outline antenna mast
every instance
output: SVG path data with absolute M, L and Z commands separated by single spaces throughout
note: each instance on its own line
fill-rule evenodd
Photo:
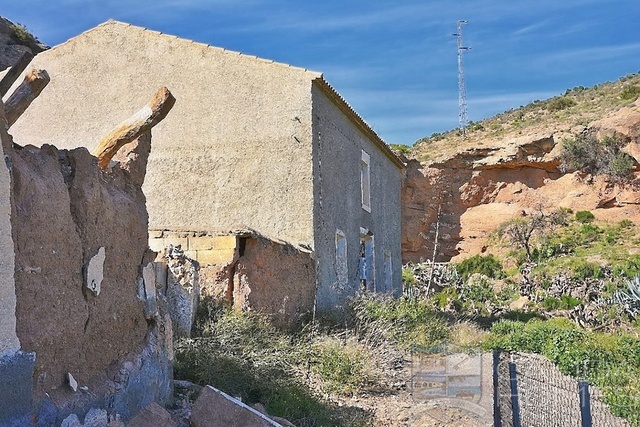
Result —
M 463 136 L 466 136 L 466 129 L 468 124 L 467 111 L 467 102 L 463 66 L 463 52 L 472 49 L 469 47 L 462 46 L 462 25 L 469 23 L 465 20 L 459 20 L 457 23 L 457 33 L 451 34 L 457 38 L 458 68 L 458 80 L 459 102 L 459 120 L 460 130 Z

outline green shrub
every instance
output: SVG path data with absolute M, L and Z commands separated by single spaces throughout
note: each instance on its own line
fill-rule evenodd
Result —
M 626 178 L 630 173 L 635 162 L 633 158 L 622 150 L 624 142 L 614 137 L 608 137 L 598 140 L 595 135 L 591 134 L 581 135 L 573 139 L 568 139 L 563 141 L 563 147 L 559 157 L 560 161 L 560 168 L 563 172 L 572 171 L 580 171 L 596 175 L 606 175 L 617 179 Z
M 547 321 L 534 320 L 527 322 L 502 321 L 494 324 L 489 335 L 484 342 L 484 347 L 502 350 L 538 353 L 548 358 L 564 373 L 597 385 L 603 392 L 605 401 L 613 413 L 626 419 L 634 426 L 640 426 L 640 338 L 631 335 L 595 333 L 586 331 L 563 319 L 551 319 Z
M 572 106 L 576 105 L 576 102 L 572 99 L 565 96 L 561 96 L 559 97 L 555 97 L 547 102 L 547 109 L 552 112 L 563 110 Z
M 576 307 L 581 304 L 581 301 L 569 295 L 562 295 L 561 298 L 561 303 L 560 308 L 566 310 L 570 310 Z
M 33 35 L 28 31 L 26 27 L 18 23 L 10 27 L 13 33 L 13 37 L 17 43 L 23 45 L 28 46 L 35 41 Z
M 465 302 L 474 302 L 479 304 L 483 304 L 493 299 L 495 295 L 492 288 L 491 283 L 486 280 L 478 280 L 463 287 L 461 297 Z
M 465 259 L 456 265 L 456 269 L 458 273 L 464 280 L 468 279 L 471 275 L 478 273 L 486 276 L 490 278 L 500 278 L 504 276 L 504 271 L 501 262 L 491 254 L 486 256 L 478 255 Z
M 370 376 L 374 370 L 374 366 L 369 355 L 369 350 L 357 342 L 349 341 L 344 343 L 337 339 L 326 339 L 313 345 L 312 369 L 324 381 L 327 390 L 342 394 L 351 393 L 376 381 Z
M 579 222 L 584 224 L 593 222 L 595 220 L 595 216 L 589 211 L 579 211 L 575 213 L 575 219 Z
M 613 275 L 617 277 L 619 276 L 623 276 L 627 278 L 631 278 L 636 276 L 640 276 L 640 255 L 636 254 L 627 257 L 623 260 L 617 263 L 613 267 Z
M 560 298 L 554 297 L 548 297 L 543 300 L 542 303 L 543 308 L 547 310 L 570 310 L 574 308 L 579 305 L 581 301 L 569 295 L 563 294 Z
M 617 224 L 620 229 L 628 229 L 633 227 L 634 225 L 634 224 L 631 220 L 627 219 L 623 219 L 625 220 L 622 220 Z
M 574 279 L 583 280 L 589 278 L 593 278 L 598 279 L 604 277 L 604 271 L 602 267 L 598 264 L 590 263 L 582 259 L 577 259 L 572 266 L 572 275 Z
M 410 155 L 413 152 L 412 147 L 402 144 L 390 144 L 391 148 L 406 156 Z
M 415 276 L 411 268 L 407 267 L 406 267 L 402 269 L 402 278 L 403 286 L 406 288 L 410 287 L 415 286 L 416 282 Z
M 542 302 L 542 307 L 546 310 L 555 310 L 559 309 L 560 305 L 560 299 L 555 297 L 546 297 Z
M 368 418 L 361 409 L 340 408 L 335 404 L 325 400 L 305 384 L 300 374 L 308 359 L 310 345 L 305 336 L 291 336 L 275 329 L 261 316 L 245 313 L 237 313 L 226 307 L 204 299 L 199 311 L 193 338 L 181 339 L 176 342 L 174 369 L 176 378 L 189 380 L 202 385 L 208 384 L 234 396 L 239 396 L 246 404 L 262 403 L 271 414 L 286 418 L 300 426 L 366 425 L 362 420 Z
M 625 85 L 620 95 L 621 99 L 626 101 L 630 101 L 632 102 L 636 100 L 640 94 L 640 86 L 633 84 L 629 85 Z

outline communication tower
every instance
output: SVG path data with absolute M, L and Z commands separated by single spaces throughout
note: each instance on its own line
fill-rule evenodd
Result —
M 466 131 L 468 123 L 467 112 L 467 106 L 466 91 L 463 66 L 463 52 L 472 49 L 469 47 L 463 46 L 462 41 L 462 25 L 469 23 L 465 20 L 459 20 L 457 23 L 457 31 L 458 32 L 451 34 L 457 38 L 458 73 L 459 108 L 459 120 L 460 130 L 463 136 L 466 136 Z

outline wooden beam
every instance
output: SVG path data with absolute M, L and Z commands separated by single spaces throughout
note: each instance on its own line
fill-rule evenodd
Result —
M 19 76 L 26 68 L 33 58 L 32 52 L 26 51 L 18 60 L 9 70 L 5 75 L 0 82 L 0 97 L 4 97 L 7 93 L 12 85 L 17 80 Z
M 34 69 L 25 75 L 24 81 L 20 85 L 13 93 L 7 101 L 4 109 L 8 127 L 11 127 L 37 97 L 50 81 L 49 76 L 45 70 L 38 70 Z
M 120 148 L 126 144 L 131 142 L 163 120 L 175 103 L 175 99 L 171 93 L 166 87 L 162 87 L 156 93 L 151 101 L 143 108 L 121 123 L 100 141 L 92 153 L 97 157 L 99 166 L 103 169 L 107 168 L 110 161 Z

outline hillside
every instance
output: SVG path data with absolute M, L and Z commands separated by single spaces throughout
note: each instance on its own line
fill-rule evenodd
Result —
M 25 52 L 29 52 L 34 55 L 49 48 L 42 43 L 35 37 L 22 25 L 14 23 L 0 16 L 0 71 L 12 66 L 20 57 Z
M 603 83 L 589 88 L 579 86 L 572 89 L 567 89 L 565 93 L 543 101 L 537 100 L 528 105 L 513 109 L 484 120 L 470 123 L 466 137 L 462 137 L 458 129 L 442 133 L 436 133 L 416 141 L 410 152 L 410 157 L 418 160 L 425 164 L 434 163 L 452 156 L 459 151 L 480 146 L 501 146 L 517 137 L 542 133 L 563 135 L 581 131 L 584 127 L 621 109 L 632 105 L 640 93 L 640 73 L 625 76 L 616 81 Z
M 640 133 L 640 74 L 631 74 L 616 81 L 587 88 L 579 87 L 567 90 L 565 94 L 543 101 L 538 101 L 470 125 L 465 138 L 456 130 L 430 136 L 417 141 L 414 147 L 402 149 L 407 161 L 406 184 L 403 190 L 403 250 L 406 262 L 432 258 L 437 222 L 439 235 L 436 260 L 459 260 L 483 252 L 492 252 L 489 236 L 500 225 L 515 218 L 563 207 L 577 211 L 590 209 L 598 220 L 614 222 L 626 219 L 640 224 L 637 174 L 638 144 Z M 597 137 L 614 136 L 620 140 L 624 151 L 635 158 L 635 173 L 623 180 L 613 180 L 606 176 L 586 174 L 580 171 L 563 171 L 559 164 L 564 141 L 591 133 Z

